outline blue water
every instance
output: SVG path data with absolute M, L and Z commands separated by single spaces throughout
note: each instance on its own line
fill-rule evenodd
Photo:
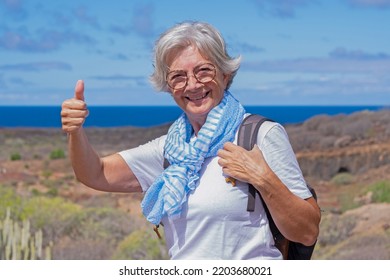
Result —
M 162 106 L 97 106 L 93 107 L 89 107 L 90 113 L 84 126 L 91 127 L 115 127 L 126 126 L 149 127 L 172 122 L 183 112 L 178 107 Z M 247 112 L 261 114 L 283 124 L 290 124 L 303 122 L 309 118 L 321 114 L 333 115 L 340 114 L 349 114 L 357 111 L 366 110 L 371 110 L 375 111 L 383 108 L 383 106 L 245 106 Z M 60 112 L 61 107 L 39 106 L 0 106 L 0 127 L 46 127 L 61 128 Z

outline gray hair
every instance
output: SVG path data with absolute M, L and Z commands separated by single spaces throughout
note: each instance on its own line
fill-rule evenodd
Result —
M 168 65 L 170 57 L 175 53 L 191 45 L 195 46 L 203 56 L 214 64 L 225 74 L 230 75 L 230 79 L 227 84 L 226 90 L 229 88 L 237 71 L 240 66 L 241 57 L 232 58 L 227 54 L 225 42 L 219 31 L 209 24 L 201 22 L 184 22 L 176 25 L 162 34 L 156 42 L 154 49 L 154 71 L 149 80 L 157 91 L 168 91 L 168 87 L 166 81 L 166 76 L 169 70 Z

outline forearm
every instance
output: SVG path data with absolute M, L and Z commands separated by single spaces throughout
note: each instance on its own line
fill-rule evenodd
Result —
M 68 148 L 70 156 L 71 163 L 77 179 L 84 184 L 92 188 L 96 188 L 97 182 L 100 184 L 105 181 L 100 179 L 103 172 L 103 166 L 100 158 L 89 142 L 86 134 L 83 128 L 80 129 L 72 133 L 68 133 Z
M 300 198 L 292 193 L 275 174 L 271 169 L 268 172 L 264 173 L 262 177 L 254 179 L 252 183 L 261 194 L 271 214 L 276 225 L 281 232 L 287 239 L 301 243 L 306 245 L 310 245 L 314 243 L 318 236 L 319 231 L 320 211 L 313 198 L 306 200 Z

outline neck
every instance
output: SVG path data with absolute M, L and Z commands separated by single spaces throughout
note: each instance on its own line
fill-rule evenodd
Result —
M 205 123 L 207 118 L 207 116 L 199 118 L 196 119 L 188 117 L 190 118 L 188 118 L 191 125 L 194 131 L 195 135 L 198 135 L 198 133 L 202 127 Z

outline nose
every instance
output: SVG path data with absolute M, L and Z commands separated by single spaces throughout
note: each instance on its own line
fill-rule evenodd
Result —
M 196 79 L 194 75 L 188 75 L 187 82 L 187 86 L 186 88 L 187 90 L 196 89 L 200 87 L 198 86 L 202 84 Z

